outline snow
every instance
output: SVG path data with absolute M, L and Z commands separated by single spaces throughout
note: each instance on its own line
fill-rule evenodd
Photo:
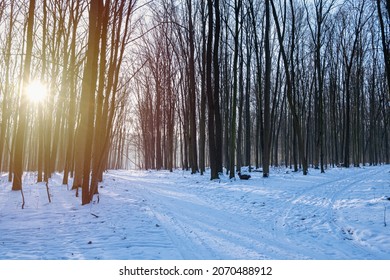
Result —
M 390 259 L 390 165 L 372 167 L 350 168 L 332 168 L 321 174 L 318 170 L 310 169 L 308 177 L 284 168 L 273 168 L 270 178 L 262 178 L 262 173 L 252 172 L 250 180 L 230 180 L 224 174 L 220 180 L 209 181 L 209 174 L 202 176 L 179 170 L 173 172 L 159 171 L 110 170 L 106 173 L 104 182 L 99 185 L 99 200 L 81 207 L 81 198 L 62 184 L 61 174 L 55 174 L 49 183 L 52 204 L 48 202 L 45 184 L 35 183 L 36 177 L 33 173 L 26 173 L 24 181 L 25 206 L 22 210 L 21 192 L 13 192 L 5 174 L 0 178 L 0 259 L 14 260 L 27 259 L 44 260 L 49 259 L 60 260 L 64 259 L 163 260 L 181 259 L 216 260 L 239 259 L 304 260 L 308 259 L 325 260 L 343 260 Z

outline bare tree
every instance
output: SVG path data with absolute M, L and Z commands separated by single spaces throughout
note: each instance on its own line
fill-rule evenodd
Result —
M 35 9 L 35 0 L 31 0 L 29 4 L 29 8 L 27 24 L 26 52 L 23 68 L 23 87 L 21 91 L 21 99 L 19 109 L 19 115 L 18 126 L 16 134 L 15 151 L 13 163 L 14 163 L 13 170 L 14 175 L 13 179 L 12 190 L 22 190 L 22 179 L 24 163 L 23 153 L 24 151 L 24 143 L 26 127 L 26 121 L 27 103 L 25 99 L 25 94 L 24 90 L 27 86 L 30 80 L 31 62 L 33 42 L 34 13 Z
M 81 109 L 80 127 L 78 137 L 77 136 L 78 142 L 83 148 L 82 155 L 83 153 L 82 161 L 78 163 L 82 169 L 82 205 L 87 204 L 91 201 L 90 196 L 89 184 L 90 180 L 91 158 L 94 122 L 95 106 L 95 93 L 96 87 L 99 51 L 101 32 L 101 16 L 103 8 L 103 1 L 99 0 L 90 2 L 89 21 L 89 28 L 87 56 L 86 64 L 83 75 L 81 99 L 80 105 Z
M 318 169 L 320 164 L 321 172 L 325 173 L 324 164 L 324 154 L 325 150 L 324 143 L 324 91 L 324 69 L 323 56 L 322 52 L 324 43 L 323 34 L 327 24 L 327 19 L 335 3 L 334 0 L 330 1 L 316 0 L 313 3 L 314 7 L 314 22 L 313 25 L 310 20 L 310 16 L 313 12 L 309 11 L 307 3 L 305 1 L 305 7 L 307 14 L 307 20 L 315 50 L 315 57 L 314 59 L 316 80 L 315 87 L 316 85 L 315 98 L 315 115 L 316 122 L 314 166 Z
M 270 104 L 271 82 L 271 60 L 270 37 L 270 0 L 265 0 L 265 33 L 264 37 L 265 65 L 264 90 L 264 118 L 263 153 L 263 177 L 268 177 L 270 172 L 269 165 L 270 167 L 270 155 L 271 133 Z
M 298 140 L 298 148 L 300 156 L 302 163 L 303 174 L 306 175 L 308 174 L 308 166 L 304 143 L 303 133 L 301 124 L 300 119 L 296 105 L 297 104 L 293 97 L 292 88 L 293 81 L 291 79 L 289 63 L 287 57 L 286 50 L 285 52 L 282 36 L 281 30 L 279 25 L 278 18 L 275 6 L 272 0 L 271 1 L 272 10 L 277 32 L 277 34 L 285 70 L 286 78 L 287 94 L 287 98 L 293 121 L 294 132 Z
M 196 96 L 195 73 L 195 53 L 194 46 L 195 48 L 194 37 L 194 31 L 192 9 L 192 0 L 187 0 L 188 18 L 188 28 L 189 60 L 188 64 L 189 70 L 189 102 L 190 136 L 190 160 L 191 170 L 193 174 L 198 172 L 197 140 L 196 119 Z
M 390 98 L 390 47 L 389 38 L 386 39 L 386 30 L 383 17 L 382 7 L 381 0 L 377 0 L 376 2 L 377 4 L 377 8 L 378 16 L 380 27 L 382 44 L 384 61 L 385 65 L 389 96 Z M 387 26 L 387 30 L 389 33 L 390 9 L 390 5 L 389 0 L 387 0 L 386 7 L 386 16 L 388 25 Z

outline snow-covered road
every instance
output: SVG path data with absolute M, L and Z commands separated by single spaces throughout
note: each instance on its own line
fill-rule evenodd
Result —
M 159 172 L 157 177 L 145 175 L 145 181 L 134 175 L 115 171 L 110 172 L 109 176 L 132 182 L 133 193 L 143 198 L 145 203 L 164 229 L 184 259 L 301 259 L 390 259 L 390 229 L 384 225 L 385 210 L 390 204 L 386 197 L 390 194 L 390 185 L 388 168 L 342 169 L 329 170 L 326 174 L 320 174 L 315 170 L 307 177 L 282 170 L 271 178 L 263 179 L 260 174 L 254 173 L 250 181 L 233 181 L 223 178 L 219 181 L 208 182 L 198 176 L 192 176 L 186 173 L 177 173 Z
M 56 175 L 51 182 L 52 203 L 48 204 L 45 186 L 34 184 L 31 176 L 27 176 L 25 185 L 26 209 L 20 210 L 20 194 L 10 191 L 10 186 L 2 176 L 0 187 L 0 259 L 390 259 L 390 166 L 342 169 L 334 168 L 321 175 L 318 170 L 310 170 L 308 177 L 282 168 L 274 169 L 270 178 L 264 179 L 261 173 L 253 172 L 249 181 L 231 180 L 224 176 L 220 180 L 210 181 L 208 176 L 193 175 L 183 171 L 108 171 L 100 188 L 100 202 L 85 206 L 80 206 L 80 200 L 64 186 L 60 185 L 60 175 Z

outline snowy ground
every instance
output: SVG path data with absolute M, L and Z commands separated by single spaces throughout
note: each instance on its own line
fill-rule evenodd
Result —
M 182 171 L 169 172 L 165 171 L 109 171 L 101 185 L 99 202 L 82 207 L 79 199 L 61 183 L 62 177 L 57 173 L 50 182 L 52 203 L 48 203 L 45 184 L 34 184 L 35 176 L 30 173 L 24 179 L 25 209 L 21 209 L 21 192 L 12 192 L 5 173 L 0 179 L 0 259 L 310 259 L 390 259 L 390 165 L 385 166 L 343 169 L 334 168 L 321 175 L 318 170 L 311 170 L 308 176 L 282 169 L 273 169 L 270 179 L 263 179 L 260 173 L 253 172 L 250 181 L 230 180 L 224 176 L 218 181 L 210 181 L 208 176 L 193 175 Z

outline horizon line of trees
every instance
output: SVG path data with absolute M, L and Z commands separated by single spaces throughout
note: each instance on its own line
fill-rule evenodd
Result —
M 264 177 L 270 176 L 270 166 L 284 165 L 307 174 L 309 167 L 325 170 L 328 166 L 390 163 L 390 6 L 388 0 L 264 0 L 163 0 L 147 2 L 125 1 L 40 0 L 20 1 L 5 0 L 0 2 L 0 172 L 8 172 L 14 190 L 21 190 L 23 171 L 37 171 L 37 182 L 48 182 L 54 171 L 63 172 L 63 184 L 73 177 L 73 189 L 82 191 L 82 204 L 90 203 L 105 169 L 116 168 L 172 169 L 181 168 L 202 174 L 210 167 L 210 178 L 215 180 L 224 169 L 232 179 L 242 166 L 262 168 Z M 48 93 L 42 103 L 28 102 L 25 89 L 35 79 L 47 86 Z

